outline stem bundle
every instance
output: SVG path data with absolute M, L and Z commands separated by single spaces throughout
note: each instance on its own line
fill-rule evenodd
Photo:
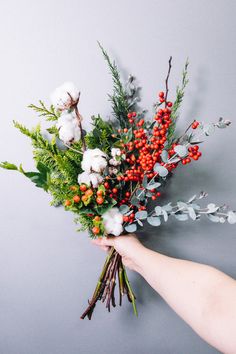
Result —
M 81 319 L 88 317 L 89 320 L 91 320 L 94 309 L 96 305 L 97 301 L 102 300 L 101 301 L 106 303 L 106 307 L 110 313 L 111 305 L 114 307 L 116 306 L 115 299 L 115 294 L 116 278 L 118 278 L 119 290 L 119 305 L 122 306 L 122 297 L 126 294 L 128 299 L 132 304 L 135 315 L 137 316 L 137 312 L 135 300 L 135 296 L 132 289 L 128 279 L 126 271 L 122 261 L 121 257 L 117 251 L 112 247 L 109 252 L 104 265 L 98 281 L 93 295 L 91 300 L 89 301 L 89 305 L 82 315 L 81 314 Z

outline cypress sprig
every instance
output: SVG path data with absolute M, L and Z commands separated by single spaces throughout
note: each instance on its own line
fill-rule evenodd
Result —
M 108 65 L 113 81 L 113 94 L 109 94 L 108 96 L 110 101 L 111 101 L 113 113 L 114 115 L 118 120 L 122 128 L 126 126 L 127 117 L 128 111 L 132 108 L 132 104 L 130 104 L 128 100 L 128 96 L 125 89 L 122 84 L 120 77 L 120 74 L 116 64 L 114 61 L 112 62 L 109 56 L 100 43 L 98 41 L 98 44 L 101 50 Z
M 48 109 L 45 105 L 43 101 L 39 100 L 39 106 L 33 105 L 35 104 L 30 104 L 28 107 L 32 109 L 38 113 L 39 113 L 39 116 L 45 117 L 47 121 L 54 121 L 58 120 L 59 116 L 59 115 L 55 110 L 54 106 L 52 104 Z
M 172 123 L 169 128 L 168 135 L 168 140 L 170 144 L 172 143 L 174 136 L 176 125 L 179 115 L 179 109 L 183 100 L 184 95 L 185 93 L 185 89 L 189 81 L 188 76 L 188 70 L 189 62 L 187 58 L 182 74 L 182 79 L 181 86 L 177 86 L 176 91 L 176 98 L 172 108 L 171 119 L 172 119 Z

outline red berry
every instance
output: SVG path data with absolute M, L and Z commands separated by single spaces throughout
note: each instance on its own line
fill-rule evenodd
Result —
M 164 92 L 162 91 L 160 92 L 159 93 L 159 97 L 162 98 L 164 97 Z
M 132 113 L 131 112 L 127 114 L 128 119 L 129 118 L 132 118 Z
M 136 117 L 137 113 L 136 115 L 136 112 L 133 112 L 132 115 L 134 117 Z
M 110 188 L 110 186 L 108 182 L 105 182 L 104 185 L 105 188 L 108 189 Z
M 167 102 L 167 106 L 170 107 L 172 107 L 173 103 L 172 105 L 172 102 Z
M 118 191 L 118 189 L 117 188 L 113 188 L 112 191 L 115 195 Z

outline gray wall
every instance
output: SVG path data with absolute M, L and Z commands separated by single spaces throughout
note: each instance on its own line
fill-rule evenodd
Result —
M 235 137 L 236 133 L 235 114 L 236 79 L 235 18 L 236 4 L 234 0 L 124 1 L 78 1 L 13 1 L 7 0 L 0 3 L 0 34 L 1 52 L 0 56 L 1 114 L 0 145 L 0 160 L 8 160 L 18 163 L 23 162 L 27 169 L 33 168 L 30 143 L 12 127 L 12 119 L 17 119 L 31 127 L 39 120 L 25 107 L 40 98 L 48 102 L 48 95 L 54 87 L 66 80 L 74 80 L 82 90 L 81 109 L 88 127 L 89 117 L 95 113 L 101 113 L 105 117 L 109 116 L 110 110 L 106 95 L 111 89 L 111 80 L 96 42 L 100 40 L 117 61 L 125 74 L 131 72 L 137 76 L 142 87 L 142 105 L 151 108 L 159 89 L 163 89 L 169 55 L 173 55 L 173 70 L 170 82 L 172 98 L 186 57 L 190 59 L 190 71 L 191 79 L 184 103 L 179 129 L 195 118 L 210 121 L 222 116 L 232 120 L 232 128 L 218 132 L 207 140 L 203 147 L 203 159 L 187 167 L 179 168 L 169 187 L 166 200 L 189 197 L 203 189 L 209 192 L 209 201 L 236 206 L 235 189 L 236 170 L 235 163 Z M 46 354 L 105 353 L 144 354 L 165 353 L 178 354 L 217 353 L 193 332 L 137 274 L 129 274 L 138 299 L 139 319 L 133 316 L 131 306 L 127 304 L 108 315 L 99 303 L 92 321 L 80 320 L 80 315 L 92 291 L 105 255 L 98 249 L 91 246 L 86 233 L 76 234 L 72 216 L 63 210 L 49 207 L 49 196 L 20 175 L 0 170 L 1 219 L 0 230 L 0 354 Z M 182 223 L 173 221 L 162 227 L 140 236 L 148 246 L 167 254 L 210 264 L 236 277 L 236 263 L 235 252 L 236 244 L 235 227 L 227 225 L 216 225 L 203 220 L 199 222 Z

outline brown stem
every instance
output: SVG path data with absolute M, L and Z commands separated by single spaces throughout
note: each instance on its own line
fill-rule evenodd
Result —
M 81 117 L 79 112 L 78 109 L 77 105 L 75 105 L 75 111 L 78 122 L 79 127 L 81 134 L 82 147 L 83 153 L 86 149 L 86 144 L 84 135 L 81 122 Z
M 101 300 L 103 303 L 106 299 L 106 307 L 110 313 L 111 303 L 114 308 L 116 306 L 115 301 L 115 294 L 116 278 L 118 275 L 119 283 L 120 306 L 122 302 L 122 297 L 125 293 L 127 296 L 129 301 L 132 302 L 134 311 L 137 316 L 137 312 L 135 302 L 135 297 L 129 283 L 128 278 L 123 265 L 121 257 L 112 247 L 108 255 L 98 282 L 96 287 L 92 298 L 89 302 L 89 305 L 80 318 L 83 319 L 87 316 L 90 321 L 94 309 L 98 300 Z
M 172 56 L 170 56 L 168 64 L 169 64 L 167 76 L 165 81 L 166 89 L 164 100 L 165 100 L 165 108 L 167 105 L 167 99 L 169 90 L 168 86 L 168 82 L 171 69 L 172 65 L 171 64 L 172 60 Z

